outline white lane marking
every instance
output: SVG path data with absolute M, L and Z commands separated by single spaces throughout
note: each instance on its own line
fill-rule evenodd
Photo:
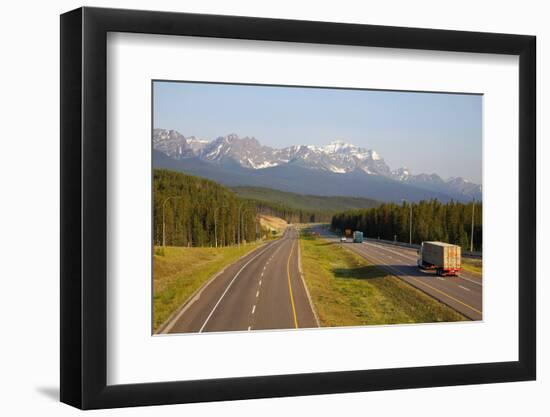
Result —
M 259 289 L 256 294 L 256 299 L 259 295 Z
M 256 305 L 254 305 L 252 309 L 252 313 L 250 314 L 254 314 L 255 313 Z
M 251 329 L 251 326 L 248 326 L 248 331 L 252 330 Z
M 475 281 L 471 279 L 469 279 L 461 275 L 459 275 L 459 279 L 460 278 L 467 281 L 477 285 L 480 286 L 484 285 L 483 284 L 479 282 Z
M 252 255 L 254 251 L 252 251 L 243 255 L 232 263 L 224 267 L 212 276 L 188 298 L 188 301 L 184 302 L 176 312 L 167 319 L 155 334 L 163 334 L 170 333 L 172 329 L 181 318 L 186 311 L 193 306 L 196 301 L 199 300 L 202 294 L 209 286 L 212 283 L 221 275 L 226 271 L 228 267 Z M 265 242 L 255 250 L 266 249 L 271 245 L 273 245 L 277 242 Z
M 406 254 L 401 254 L 395 251 L 388 248 L 386 248 L 380 245 L 375 244 L 371 242 L 365 242 L 363 243 L 367 246 L 371 246 L 380 249 L 388 251 L 401 256 L 405 258 L 416 260 L 414 257 Z M 469 279 L 463 276 L 459 275 L 460 278 L 477 285 L 482 286 L 483 284 L 479 282 Z
M 468 291 L 472 291 L 470 289 L 461 285 L 458 285 L 458 287 L 463 288 L 461 289 Z
M 301 247 L 300 242 L 297 246 L 298 266 L 298 268 L 302 282 L 302 284 L 307 296 L 309 305 L 314 317 L 317 327 L 321 327 L 320 324 L 317 312 L 315 308 L 309 291 L 305 281 L 304 274 L 302 269 L 301 252 Z
M 259 286 L 263 285 L 262 284 L 262 280 L 260 278 L 259 282 Z
M 436 278 L 440 280 L 444 281 L 444 278 L 437 276 Z
M 387 269 L 391 271 L 397 271 L 397 277 L 403 279 L 404 281 L 417 288 L 422 289 L 419 285 L 415 285 L 404 279 L 404 278 L 408 277 L 412 279 L 421 284 L 424 284 L 429 287 L 443 294 L 452 300 L 456 301 L 472 310 L 477 312 L 481 314 L 481 312 L 465 303 L 434 287 L 432 287 L 428 284 L 423 282 L 412 276 L 410 276 L 399 271 L 399 269 L 387 264 L 383 264 L 382 267 Z M 431 296 L 443 302 L 443 300 L 431 294 Z M 371 255 L 370 258 L 376 261 L 374 256 Z M 444 303 L 448 305 L 448 303 Z M 405 266 L 407 265 L 402 265 Z
M 261 275 L 262 278 L 264 276 L 264 272 L 262 272 Z
M 405 257 L 403 258 L 414 259 L 414 260 L 417 259 L 413 257 L 406 254 L 403 254 L 396 251 L 392 250 L 388 248 L 383 247 L 370 242 L 363 242 L 364 245 L 373 247 L 379 249 L 385 250 L 398 256 Z
M 254 260 L 281 241 L 276 241 L 274 244 L 269 246 L 246 262 L 241 269 L 237 272 L 224 291 L 211 311 L 203 324 L 198 332 L 200 333 L 203 331 L 213 314 L 232 285 L 237 278 L 244 269 Z

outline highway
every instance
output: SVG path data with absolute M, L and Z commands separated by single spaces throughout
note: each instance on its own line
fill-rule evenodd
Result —
M 348 242 L 341 242 L 342 245 L 363 257 L 373 264 L 381 267 L 391 274 L 398 277 L 429 295 L 453 308 L 471 320 L 482 320 L 482 279 L 480 275 L 462 271 L 455 277 L 448 276 L 444 277 L 437 277 L 433 271 L 424 271 L 419 269 L 416 264 L 417 258 L 416 250 L 408 248 L 370 240 L 366 240 L 362 243 L 352 243 L 350 239 Z M 325 239 L 340 242 L 339 237 L 324 229 L 316 229 Z
M 298 258 L 299 246 L 298 232 L 291 226 L 286 229 L 282 237 L 258 248 L 227 267 L 204 286 L 160 329 L 160 333 L 188 333 L 307 328 L 318 327 L 300 271 Z

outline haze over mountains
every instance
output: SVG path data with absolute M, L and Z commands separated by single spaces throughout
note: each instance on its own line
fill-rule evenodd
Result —
M 460 178 L 443 179 L 437 174 L 412 174 L 406 167 L 392 170 L 376 151 L 359 147 L 342 141 L 335 141 L 326 146 L 300 145 L 277 149 L 263 145 L 254 137 L 242 137 L 232 134 L 209 141 L 191 136 L 187 137 L 174 130 L 153 129 L 153 163 L 156 168 L 164 168 L 209 178 L 229 186 L 245 186 L 266 187 L 301 194 L 328 196 L 344 196 L 365 197 L 383 201 L 418 200 L 436 198 L 442 201 L 481 199 L 481 186 Z

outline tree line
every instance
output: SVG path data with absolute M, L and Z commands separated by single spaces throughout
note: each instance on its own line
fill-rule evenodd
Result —
M 298 209 L 292 208 L 284 204 L 253 199 L 255 200 L 250 200 L 257 208 L 260 213 L 279 217 L 285 220 L 289 223 L 306 223 L 329 222 L 332 217 L 333 212 L 318 210 L 320 211 Z
M 421 201 L 417 203 L 386 203 L 374 208 L 350 210 L 336 214 L 332 217 L 331 224 L 332 229 L 341 232 L 346 229 L 362 231 L 366 237 L 409 242 L 409 229 L 412 222 L 412 244 L 419 244 L 423 241 L 442 241 L 458 245 L 469 251 L 472 233 L 472 209 L 474 214 L 473 233 L 474 251 L 482 251 L 482 202 L 476 202 L 464 203 L 453 201 L 444 204 L 434 199 L 429 201 Z M 412 207 L 412 221 L 410 223 L 411 213 Z
M 262 228 L 258 218 L 258 214 L 267 214 L 285 219 L 288 223 L 326 222 L 330 221 L 332 214 L 327 212 L 317 212 L 290 208 L 282 204 L 258 200 L 238 198 L 232 191 L 214 181 L 164 169 L 155 169 L 153 175 L 153 240 L 155 245 L 159 246 L 163 244 L 163 224 L 165 244 L 169 246 L 212 246 L 217 247 L 234 245 L 239 242 L 252 241 L 270 234 L 268 228 Z
M 236 244 L 240 242 L 257 240 L 266 231 L 261 229 L 257 216 L 257 209 L 251 201 L 238 199 L 234 193 L 213 181 L 163 169 L 155 169 L 153 175 L 153 240 L 155 245 L 163 245 L 163 223 L 165 243 L 170 246 L 224 246 Z

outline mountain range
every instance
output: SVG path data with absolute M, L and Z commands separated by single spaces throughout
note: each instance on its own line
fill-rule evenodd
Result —
M 263 145 L 255 137 L 240 137 L 235 134 L 219 137 L 213 140 L 207 140 L 191 136 L 185 136 L 175 130 L 153 129 L 153 163 L 156 168 L 165 168 L 210 178 L 230 186 L 246 186 L 267 187 L 295 193 L 312 195 L 365 197 L 383 201 L 418 200 L 436 198 L 445 201 L 452 199 L 464 201 L 481 198 L 481 186 L 459 177 L 444 179 L 436 174 L 412 174 L 407 168 L 391 169 L 376 151 L 359 147 L 343 141 L 335 141 L 326 146 L 298 145 L 278 149 Z

